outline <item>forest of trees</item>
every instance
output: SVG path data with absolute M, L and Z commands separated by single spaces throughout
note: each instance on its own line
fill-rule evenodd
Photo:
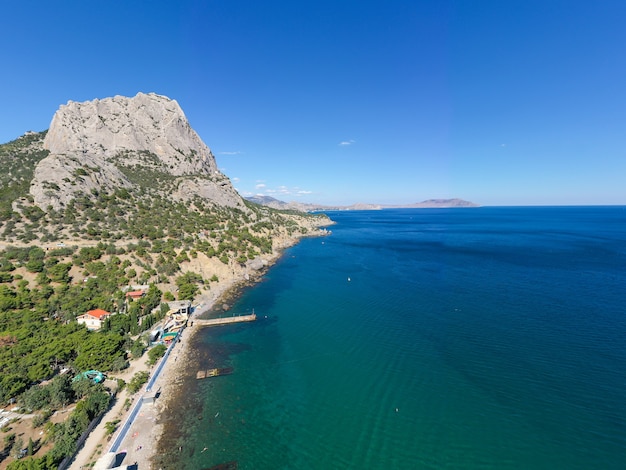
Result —
M 8 247 L 0 253 L 0 386 L 0 403 L 15 403 L 26 412 L 37 413 L 32 424 L 45 430 L 44 438 L 34 442 L 25 443 L 8 431 L 4 441 L 4 455 L 22 451 L 35 452 L 46 439 L 55 445 L 44 457 L 16 460 L 8 466 L 12 469 L 53 469 L 66 456 L 72 454 L 77 439 L 85 430 L 89 422 L 108 407 L 110 391 L 88 379 L 72 380 L 82 371 L 94 369 L 104 372 L 116 372 L 128 367 L 130 359 L 141 357 L 149 344 L 141 334 L 163 318 L 169 307 L 162 302 L 162 293 L 153 283 L 140 300 L 126 301 L 123 289 L 128 283 L 131 264 L 123 261 L 106 246 L 101 244 L 94 247 L 64 247 L 46 252 L 40 247 Z M 104 308 L 116 314 L 108 318 L 99 331 L 90 331 L 76 320 L 77 316 L 93 308 Z M 47 420 L 53 412 L 72 403 L 78 403 L 66 422 L 53 424 Z M 72 268 L 80 268 L 87 282 L 74 282 L 69 274 Z M 181 284 L 200 282 L 195 276 L 190 279 L 180 276 Z M 27 273 L 34 280 L 30 282 L 17 272 Z M 162 352 L 158 349 L 150 355 L 157 359 Z

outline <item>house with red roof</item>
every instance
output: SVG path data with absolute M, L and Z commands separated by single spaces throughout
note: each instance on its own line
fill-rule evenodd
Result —
M 77 317 L 77 322 L 80 323 L 85 324 L 88 329 L 93 330 L 97 330 L 101 328 L 103 321 L 112 314 L 102 309 L 95 309 L 89 311 L 85 314 L 81 315 Z
M 142 297 L 146 294 L 146 292 L 142 290 L 136 290 L 134 291 L 130 291 L 125 293 L 126 298 L 130 298 L 131 299 L 136 300 Z

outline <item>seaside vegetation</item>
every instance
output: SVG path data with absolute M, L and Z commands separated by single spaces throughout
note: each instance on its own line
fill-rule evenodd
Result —
M 192 270 L 189 265 L 201 255 L 230 267 L 241 266 L 261 255 L 274 252 L 274 238 L 307 233 L 306 224 L 297 223 L 295 218 L 322 217 L 288 213 L 246 202 L 246 211 L 217 205 L 197 197 L 185 203 L 168 198 L 168 193 L 178 188 L 179 180 L 150 165 L 152 155 L 144 154 L 145 166 L 122 169 L 138 188 L 132 191 L 122 188 L 107 192 L 81 193 L 61 210 L 42 209 L 34 205 L 29 189 L 35 167 L 48 153 L 42 146 L 44 132 L 28 134 L 0 147 L 0 261 L 0 405 L 11 403 L 35 415 L 33 425 L 45 431 L 40 439 L 27 446 L 16 437 L 5 440 L 3 456 L 27 448 L 27 455 L 9 464 L 8 469 L 55 469 L 61 460 L 74 452 L 74 444 L 91 420 L 108 407 L 110 391 L 88 380 L 70 380 L 81 372 L 94 369 L 109 374 L 125 369 L 131 360 L 142 356 L 149 347 L 144 333 L 164 317 L 169 309 L 164 302 L 179 299 L 191 300 L 219 279 L 216 273 L 205 274 L 206 278 Z M 113 313 L 98 331 L 90 331 L 75 318 L 96 307 Z M 145 295 L 134 302 L 126 299 L 125 290 L 135 284 L 150 285 Z M 63 423 L 52 424 L 49 419 L 55 411 L 74 403 L 75 409 Z M 148 377 L 139 374 L 126 385 L 129 391 L 138 390 Z M 96 169 L 80 168 L 73 177 L 83 178 Z M 47 443 L 52 443 L 52 450 L 40 457 L 37 451 Z M 164 350 L 149 349 L 150 360 L 157 360 Z M 52 184 L 47 190 L 58 191 Z

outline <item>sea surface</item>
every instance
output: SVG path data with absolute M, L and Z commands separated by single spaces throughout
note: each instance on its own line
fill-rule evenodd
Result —
M 485 207 L 462 209 L 426 209 L 336 212 L 327 213 L 336 222 L 329 237 L 307 239 L 289 249 L 258 285 L 246 290 L 229 312 L 258 314 L 258 322 L 204 330 L 196 336 L 197 363 L 189 366 L 193 376 L 199 366 L 233 367 L 233 375 L 185 382 L 185 396 L 167 432 L 172 453 L 165 451 L 166 468 L 203 469 L 212 468 L 275 469 L 626 469 L 626 207 Z

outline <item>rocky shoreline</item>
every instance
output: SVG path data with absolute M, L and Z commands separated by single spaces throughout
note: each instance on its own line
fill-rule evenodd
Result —
M 190 401 L 185 399 L 190 389 L 196 385 L 196 372 L 202 363 L 210 362 L 213 358 L 200 356 L 197 346 L 199 327 L 192 326 L 185 329 L 183 344 L 178 344 L 179 351 L 175 351 L 162 373 L 160 380 L 161 384 L 162 396 L 154 405 L 158 416 L 153 429 L 154 444 L 151 449 L 152 453 L 145 465 L 138 468 L 161 469 L 173 468 L 171 460 L 176 460 L 178 454 L 190 451 L 184 447 L 186 439 L 180 437 L 184 432 L 180 427 L 179 417 L 187 412 L 187 408 L 196 406 Z M 227 310 L 230 304 L 234 303 L 244 290 L 252 286 L 261 279 L 260 275 L 253 280 L 243 280 L 229 287 L 220 296 L 204 305 L 198 316 L 211 312 Z M 199 410 L 191 410 L 192 413 Z
M 104 432 L 105 423 L 118 419 L 123 423 L 138 400 L 142 400 L 143 390 L 129 398 L 124 390 L 114 404 L 91 434 L 71 464 L 69 470 L 78 470 L 89 467 L 96 469 L 113 468 L 109 465 L 126 465 L 133 469 L 164 469 L 171 468 L 167 461 L 177 453 L 183 451 L 184 443 L 175 436 L 180 430 L 177 426 L 176 417 L 180 415 L 182 407 L 195 406 L 188 400 L 183 400 L 186 384 L 191 386 L 191 381 L 195 382 L 195 366 L 200 360 L 198 352 L 194 346 L 199 327 L 188 326 L 181 333 L 180 340 L 176 342 L 153 388 L 158 391 L 158 397 L 153 404 L 142 405 L 139 412 L 121 444 L 114 463 L 109 462 L 114 458 L 107 452 L 111 445 Z M 192 316 L 191 321 L 211 311 L 227 311 L 246 289 L 258 283 L 266 272 L 278 261 L 286 249 L 299 242 L 302 237 L 285 238 L 278 241 L 278 246 L 271 255 L 263 259 L 263 263 L 252 270 L 243 269 L 211 286 L 210 290 L 198 297 L 195 302 L 198 307 Z M 132 373 L 142 370 L 152 371 L 143 357 L 123 375 L 126 380 L 130 379 Z M 124 409 L 123 404 L 125 398 L 134 400 L 132 406 Z M 324 236 L 330 232 L 320 230 L 307 236 Z

